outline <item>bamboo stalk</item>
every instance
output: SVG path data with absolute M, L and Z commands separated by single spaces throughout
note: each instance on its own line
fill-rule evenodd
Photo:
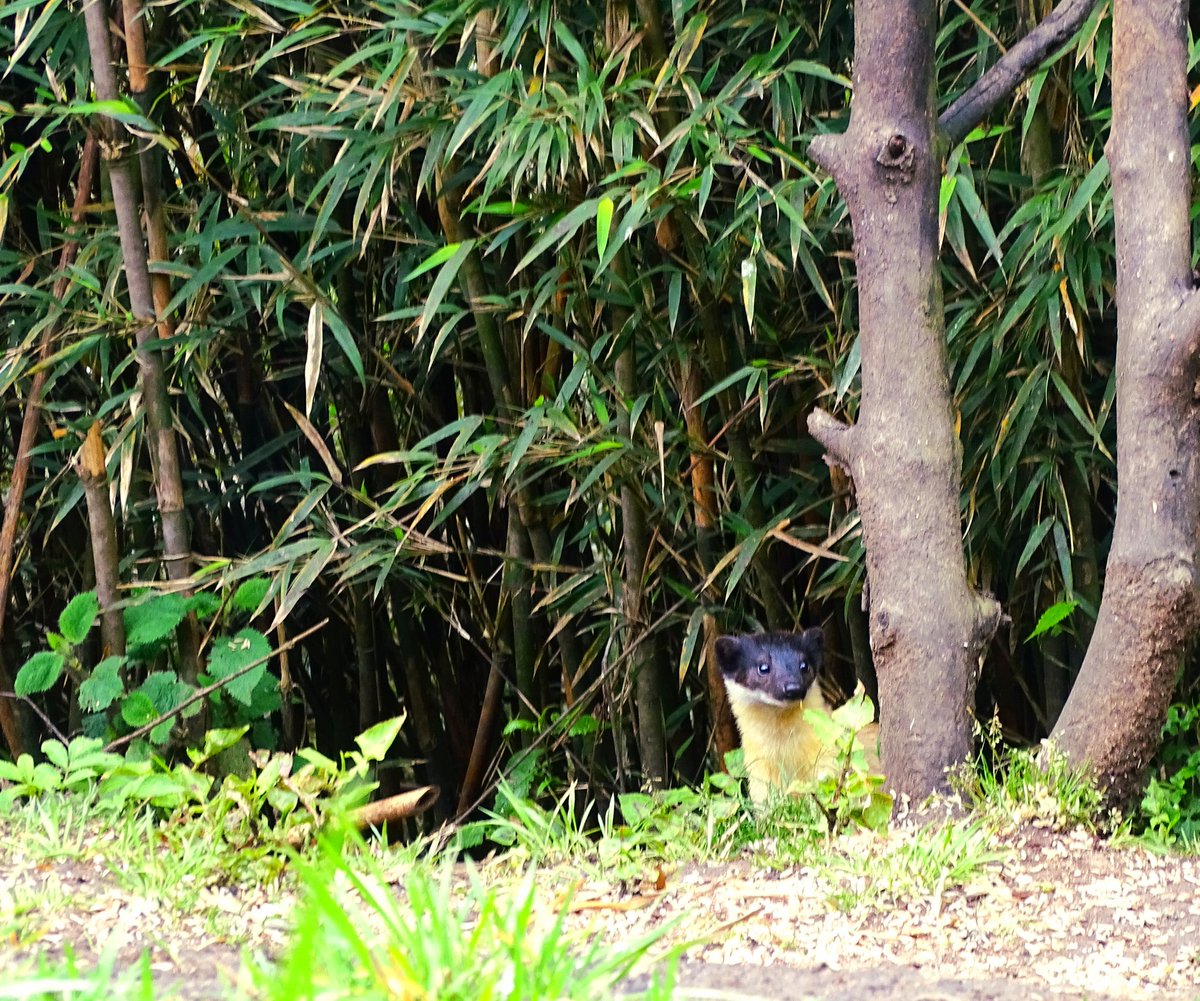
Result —
M 76 469 L 85 492 L 96 582 L 96 593 L 101 609 L 101 636 L 104 655 L 125 655 L 126 639 L 122 612 L 116 608 L 120 578 L 120 555 L 110 499 L 104 447 L 99 422 L 95 421 L 91 426 L 77 458 Z

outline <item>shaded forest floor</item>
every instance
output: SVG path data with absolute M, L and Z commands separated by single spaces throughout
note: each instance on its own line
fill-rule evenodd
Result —
M 743 861 L 658 867 L 636 879 L 606 879 L 592 866 L 556 865 L 540 871 L 535 933 L 567 907 L 567 931 L 587 933 L 619 945 L 666 927 L 642 971 L 655 969 L 676 948 L 685 945 L 674 998 L 970 999 L 1200 999 L 1200 859 L 1155 854 L 1138 845 L 1115 846 L 1080 829 L 1066 834 L 1031 825 L 988 837 L 988 861 L 972 866 L 959 886 L 952 865 L 927 893 L 913 893 L 903 866 L 920 864 L 922 842 L 942 836 L 932 828 L 900 827 L 884 838 L 864 833 L 841 838 L 836 853 L 817 864 L 770 868 L 771 843 L 756 845 Z M 186 873 L 169 882 L 113 866 L 112 856 L 37 859 L 7 837 L 0 837 L 0 969 L 13 970 L 73 955 L 82 970 L 108 959 L 118 971 L 148 962 L 158 997 L 202 998 L 252 995 L 244 959 L 284 954 L 299 898 L 289 877 L 261 884 L 203 880 L 189 888 Z M 500 887 L 514 880 L 512 864 L 497 861 L 479 869 L 488 884 Z M 407 865 L 395 864 L 388 875 L 401 893 Z M 646 985 L 649 974 L 641 971 L 626 983 L 630 992 Z

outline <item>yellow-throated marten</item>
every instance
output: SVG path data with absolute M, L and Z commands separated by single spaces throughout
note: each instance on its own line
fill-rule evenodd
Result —
M 836 750 L 823 744 L 804 715 L 806 709 L 828 710 L 819 680 L 823 661 L 824 643 L 822 629 L 815 627 L 800 633 L 763 633 L 740 636 L 723 636 L 716 640 L 715 650 L 733 712 L 740 732 L 752 799 L 758 804 L 765 800 L 771 787 L 786 789 L 793 781 L 810 782 L 823 768 L 834 764 Z M 866 747 L 869 767 L 878 772 L 877 728 L 873 723 L 859 733 Z

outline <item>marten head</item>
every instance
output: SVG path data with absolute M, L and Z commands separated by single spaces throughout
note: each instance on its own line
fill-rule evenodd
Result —
M 724 636 L 716 640 L 715 649 L 717 660 L 727 687 L 735 688 L 749 698 L 771 705 L 785 707 L 804 699 L 820 673 L 823 657 L 823 632 L 818 626 L 799 633 L 763 633 L 739 636 Z

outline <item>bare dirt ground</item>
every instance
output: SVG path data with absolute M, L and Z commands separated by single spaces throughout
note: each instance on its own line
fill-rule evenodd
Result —
M 1156 855 L 1138 846 L 1115 847 L 1083 831 L 1064 834 L 1030 826 L 996 839 L 1005 856 L 958 886 L 918 895 L 869 892 L 873 853 L 881 850 L 872 835 L 860 835 L 861 868 L 796 867 L 778 872 L 746 862 L 665 869 L 640 882 L 573 879 L 561 871 L 550 881 L 558 887 L 574 881 L 570 926 L 625 944 L 667 923 L 669 929 L 655 954 L 689 942 L 678 977 L 678 998 L 823 999 L 830 1001 L 989 999 L 1008 1001 L 1051 999 L 1200 1001 L 1200 859 Z M 71 951 L 86 970 L 104 953 L 117 957 L 116 969 L 136 967 L 145 949 L 161 995 L 192 999 L 239 995 L 238 972 L 245 949 L 276 956 L 285 946 L 296 898 L 275 888 L 202 888 L 196 917 L 159 903 L 153 891 L 132 896 L 102 867 L 74 861 L 24 866 L 0 852 L 0 910 L 21 923 L 20 939 L 0 926 L 0 971 L 36 957 L 56 959 Z M 645 971 L 625 984 L 631 992 L 648 982 Z M 547 887 L 547 907 L 553 906 L 558 890 Z
M 802 867 L 772 874 L 746 866 L 690 867 L 641 888 L 582 887 L 576 907 L 603 907 L 605 893 L 618 908 L 604 914 L 604 935 L 628 941 L 661 922 L 679 919 L 668 940 L 681 942 L 712 934 L 709 941 L 689 949 L 679 975 L 682 997 L 803 998 L 855 1001 L 873 998 L 936 999 L 1192 999 L 1200 999 L 1200 866 L 1196 859 L 1157 855 L 1139 847 L 1115 848 L 1083 830 L 1067 834 L 1031 827 L 1000 838 L 1009 855 L 963 886 L 908 899 L 880 899 L 843 911 L 832 906 L 829 879 Z M 646 906 L 620 907 L 622 900 L 641 902 Z M 869 836 L 863 834 L 864 852 L 871 852 Z

